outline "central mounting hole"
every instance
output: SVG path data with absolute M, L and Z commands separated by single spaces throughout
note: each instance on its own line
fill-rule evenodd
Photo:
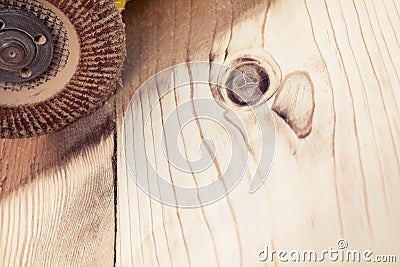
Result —
M 44 35 L 41 34 L 37 35 L 34 39 L 35 43 L 40 45 L 44 45 L 47 41 L 47 39 Z
M 32 74 L 31 70 L 27 69 L 28 68 L 23 68 L 20 72 L 20 76 L 23 78 L 28 78 L 32 76 Z
M 9 54 L 10 59 L 11 58 L 15 58 L 16 57 L 16 53 L 13 51 L 12 50 Z

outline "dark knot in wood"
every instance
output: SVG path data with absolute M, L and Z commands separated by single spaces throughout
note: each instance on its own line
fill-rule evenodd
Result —
M 228 98 L 234 103 L 241 106 L 257 104 L 263 97 L 263 95 L 267 92 L 270 86 L 270 80 L 269 75 L 267 71 L 261 64 L 261 62 L 255 59 L 247 57 L 243 57 L 236 60 L 237 61 L 232 62 L 232 66 L 244 75 L 231 75 L 227 81 L 226 85 L 229 89 L 227 93 Z

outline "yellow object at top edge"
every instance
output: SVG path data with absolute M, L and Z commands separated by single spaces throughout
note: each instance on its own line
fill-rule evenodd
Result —
M 116 5 L 119 9 L 121 11 L 123 10 L 126 4 L 126 0 L 114 0 L 114 1 Z

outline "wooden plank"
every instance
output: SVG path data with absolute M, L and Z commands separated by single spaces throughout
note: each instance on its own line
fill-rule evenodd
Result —
M 397 193 L 400 188 L 400 162 L 399 87 L 400 55 L 399 34 L 397 30 L 400 26 L 399 5 L 396 1 L 322 1 L 316 0 L 294 1 L 228 1 L 212 0 L 172 1 L 136 1 L 128 5 L 125 15 L 129 51 L 124 74 L 124 89 L 117 92 L 118 141 L 118 207 L 117 266 L 254 266 L 259 263 L 258 252 L 268 245 L 270 249 L 300 250 L 309 249 L 319 251 L 335 247 L 338 239 L 343 238 L 349 243 L 349 249 L 370 250 L 377 254 L 400 255 L 399 231 L 400 215 L 400 199 Z M 145 148 L 160 170 L 174 180 L 186 179 L 166 163 L 159 145 L 148 135 L 144 134 L 144 119 L 139 114 L 148 112 L 149 99 L 157 97 L 157 87 L 135 102 L 134 109 L 126 111 L 130 99 L 141 84 L 153 74 L 174 64 L 197 60 L 225 63 L 245 51 L 267 51 L 279 65 L 283 82 L 291 73 L 306 72 L 312 83 L 313 89 L 301 90 L 281 84 L 278 92 L 266 104 L 275 105 L 273 116 L 276 128 L 276 153 L 270 174 L 260 190 L 252 195 L 248 194 L 250 174 L 227 196 L 214 204 L 196 209 L 179 209 L 163 205 L 151 199 L 138 188 L 128 172 L 124 159 L 121 139 L 123 116 L 130 111 L 136 126 L 134 130 L 143 133 L 134 143 L 134 150 Z M 197 151 L 197 144 L 202 138 L 213 134 L 213 130 L 200 123 L 192 126 L 195 131 L 183 137 L 196 145 L 187 149 L 189 154 Z M 176 99 L 167 98 L 160 102 L 163 108 L 170 109 L 191 97 L 189 91 Z M 161 115 L 152 121 L 152 128 L 158 132 L 166 115 Z M 250 147 L 256 149 L 261 143 L 254 135 Z M 143 164 L 136 168 L 141 173 L 150 166 Z M 305 98 L 300 101 L 292 101 L 296 94 Z M 265 265 L 281 266 L 281 262 L 276 261 Z M 248 133 L 254 131 L 249 124 Z M 259 57 L 255 52 L 248 56 Z M 215 165 L 212 172 L 219 172 Z M 298 265 L 309 266 L 308 262 Z
M 60 132 L 40 137 L 20 140 L 0 140 L 0 266 L 112 266 L 114 261 L 115 225 L 113 156 L 114 152 L 114 133 L 115 127 L 113 105 L 113 100 L 88 118 L 83 119 Z

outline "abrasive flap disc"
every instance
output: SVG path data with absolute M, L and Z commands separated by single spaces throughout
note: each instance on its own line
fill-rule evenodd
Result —
M 124 27 L 121 16 L 113 0 L 0 0 L 0 138 L 20 138 L 36 136 L 58 130 L 86 115 L 100 106 L 115 88 L 116 83 L 120 76 L 125 53 L 125 36 Z

